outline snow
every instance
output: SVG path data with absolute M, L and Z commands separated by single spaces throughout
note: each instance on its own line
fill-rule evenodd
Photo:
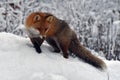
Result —
M 26 37 L 26 34 L 24 29 L 19 26 L 24 25 L 26 18 L 30 13 L 38 11 L 51 13 L 52 14 L 58 18 L 66 21 L 70 26 L 70 27 L 74 29 L 82 44 L 89 48 L 94 50 L 99 53 L 103 52 L 107 59 L 109 59 L 120 60 L 120 55 L 119 57 L 120 49 L 120 33 L 119 28 L 118 30 L 120 24 L 118 23 L 120 20 L 120 0 L 0 0 L 0 32 L 4 32 L 3 31 L 12 33 L 18 35 Z
M 14 2 L 15 3 L 16 2 L 17 3 L 21 1 L 22 0 L 0 0 L 0 2 L 4 2 L 8 1 L 10 3 Z
M 25 38 L 21 37 L 8 33 L 3 32 L 1 33 L 0 34 L 0 80 L 106 80 L 108 79 L 107 72 L 108 71 L 110 80 L 119 80 L 120 78 L 120 62 L 118 61 L 110 61 L 104 60 L 106 63 L 108 67 L 108 70 L 104 71 L 101 71 L 88 64 L 81 61 L 76 58 L 69 57 L 71 58 L 68 59 L 64 59 L 62 56 L 62 54 L 54 53 L 53 54 L 52 49 L 47 43 L 46 45 L 45 41 L 41 47 L 42 49 L 42 53 L 40 54 L 36 54 L 38 53 L 34 50 L 33 46 L 28 38 Z

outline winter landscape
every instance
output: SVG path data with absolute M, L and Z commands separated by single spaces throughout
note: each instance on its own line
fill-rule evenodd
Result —
M 120 0 L 0 0 L 0 80 L 120 80 Z M 42 54 L 38 54 L 35 50 L 26 33 L 25 22 L 26 17 L 31 13 L 37 11 L 48 12 L 53 14 L 59 18 L 65 20 L 76 33 L 82 45 L 83 45 L 88 49 L 96 56 L 102 59 L 107 65 L 107 70 L 103 71 L 101 71 L 88 64 L 77 58 L 73 58 L 72 56 L 68 59 L 63 58 L 62 53 L 53 53 L 52 51 L 53 49 L 45 42 L 41 45 L 42 50 Z
M 88 64 L 81 61 L 76 58 L 71 57 L 68 59 L 63 58 L 62 54 L 54 53 L 51 50 L 53 49 L 47 44 L 45 42 L 42 46 L 42 51 L 44 51 L 40 54 L 37 53 L 34 49 L 29 39 L 16 36 L 12 34 L 3 32 L 4 33 L 0 33 L 0 45 L 1 43 L 0 50 L 0 80 L 108 80 L 108 74 L 109 76 L 109 80 L 119 80 L 120 78 L 120 62 L 118 61 L 108 61 L 103 58 L 108 67 L 106 71 L 101 71 Z

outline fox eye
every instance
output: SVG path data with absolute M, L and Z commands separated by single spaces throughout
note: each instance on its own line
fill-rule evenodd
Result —
M 47 21 L 50 23 L 54 20 L 54 17 L 53 16 L 49 16 L 46 20 Z
M 39 21 L 40 20 L 40 16 L 38 15 L 37 14 L 34 18 L 35 21 Z

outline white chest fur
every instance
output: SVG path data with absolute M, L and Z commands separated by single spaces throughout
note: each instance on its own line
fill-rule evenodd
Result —
M 27 33 L 30 38 L 39 37 L 40 37 L 40 32 L 36 29 L 32 27 L 31 28 L 27 28 Z

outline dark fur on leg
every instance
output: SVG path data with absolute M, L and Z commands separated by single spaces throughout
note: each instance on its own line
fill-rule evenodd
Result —
M 52 46 L 54 48 L 54 52 L 60 53 L 59 52 L 61 51 L 58 46 L 55 40 L 51 38 L 47 38 L 46 40 L 48 44 Z
M 38 37 L 36 38 L 30 38 L 31 41 L 34 46 L 35 50 L 37 51 L 35 52 L 41 53 L 42 52 L 40 47 L 44 40 L 45 39 L 42 39 Z

